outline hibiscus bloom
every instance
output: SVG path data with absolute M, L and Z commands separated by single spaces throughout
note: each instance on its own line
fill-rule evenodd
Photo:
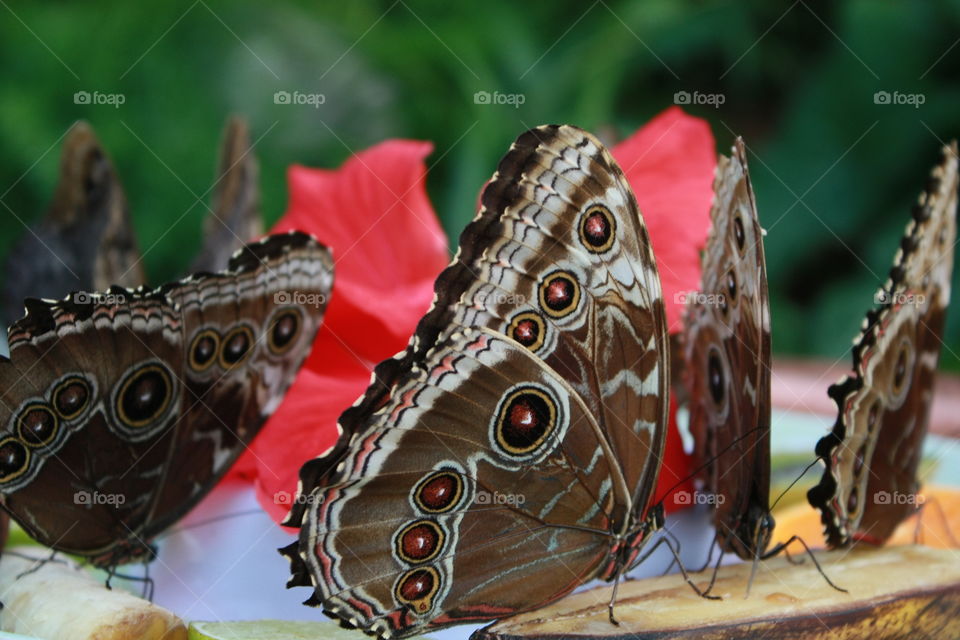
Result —
M 332 249 L 336 265 L 335 282 L 325 321 L 309 357 L 280 408 L 273 415 L 238 466 L 238 472 L 255 480 L 258 500 L 278 523 L 287 513 L 290 497 L 295 493 L 300 464 L 334 444 L 338 415 L 366 390 L 373 366 L 404 348 L 417 323 L 432 301 L 434 280 L 449 261 L 447 242 L 425 191 L 426 157 L 433 149 L 430 143 L 393 139 L 356 154 L 335 171 L 294 166 L 289 171 L 290 204 L 273 233 L 297 229 L 309 232 Z M 675 294 L 699 287 L 699 255 L 706 238 L 716 157 L 709 125 L 673 106 L 611 150 L 635 192 L 651 236 L 661 276 L 668 323 L 673 333 L 681 328 L 682 307 Z M 659 495 L 689 473 L 692 464 L 683 452 L 672 411 Z

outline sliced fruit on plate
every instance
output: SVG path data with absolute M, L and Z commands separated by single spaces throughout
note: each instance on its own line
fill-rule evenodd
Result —
M 184 640 L 187 636 L 185 625 L 173 613 L 120 589 L 107 590 L 103 582 L 65 558 L 49 559 L 49 554 L 37 547 L 15 547 L 5 550 L 0 565 L 0 629 L 6 632 L 27 634 L 48 640 Z
M 211 622 L 197 621 L 190 624 L 188 640 L 314 640 L 318 639 L 329 640 L 361 640 L 368 638 L 361 631 L 344 629 L 334 622 L 328 621 L 291 621 L 266 619 L 262 620 L 227 622 Z
M 517 638 L 557 639 L 561 638 L 656 640 L 732 640 L 766 638 L 803 640 L 890 640 L 894 638 L 960 638 L 960 565 L 953 551 L 919 546 L 902 546 L 816 553 L 825 574 L 850 593 L 839 592 L 830 587 L 808 558 L 796 566 L 782 556 L 760 563 L 749 597 L 744 597 L 752 565 L 745 563 L 721 567 L 713 594 L 723 597 L 717 601 L 702 600 L 677 574 L 622 583 L 615 610 L 620 626 L 609 623 L 607 607 L 612 587 L 606 586 L 573 594 L 545 608 L 503 620 L 474 633 L 471 640 L 503 640 Z M 705 588 L 710 572 L 693 576 Z

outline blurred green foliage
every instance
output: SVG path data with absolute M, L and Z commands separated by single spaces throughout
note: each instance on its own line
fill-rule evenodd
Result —
M 205 208 L 196 201 L 212 183 L 218 139 L 228 113 L 249 117 L 261 166 L 264 208 L 270 221 L 282 214 L 286 201 L 285 168 L 292 163 L 334 167 L 351 152 L 390 137 L 424 138 L 436 142 L 428 189 L 446 228 L 454 238 L 474 211 L 477 193 L 511 140 L 524 129 L 545 122 L 566 122 L 623 136 L 672 103 L 677 91 L 724 94 L 724 104 L 686 107 L 711 122 L 721 151 L 727 149 L 736 133 L 746 137 L 766 244 L 773 309 L 775 351 L 843 358 L 876 289 L 884 279 L 912 204 L 943 142 L 960 135 L 960 46 L 960 2 L 812 1 L 789 3 L 682 0 L 519 3 L 493 0 L 465 5 L 434 0 L 325 3 L 180 0 L 161 3 L 11 2 L 0 9 L 0 54 L 4 63 L 0 91 L 0 177 L 4 222 L 0 236 L 0 255 L 25 231 L 19 220 L 35 221 L 47 207 L 56 179 L 60 138 L 75 119 L 89 119 L 116 162 L 130 202 L 151 282 L 180 275 L 198 247 Z M 327 100 L 319 108 L 273 104 L 274 91 L 322 92 Z M 944 364 L 960 369 L 960 311 L 951 314 Z M 81 90 L 125 94 L 123 106 L 74 104 L 73 93 Z M 522 106 L 474 104 L 477 91 L 524 94 Z M 921 106 L 875 104 L 877 90 L 924 96 Z

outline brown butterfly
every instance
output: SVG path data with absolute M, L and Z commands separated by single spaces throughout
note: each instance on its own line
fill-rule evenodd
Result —
M 10 358 L 0 361 L 0 505 L 35 539 L 56 549 L 90 558 L 96 565 L 109 567 L 150 555 L 149 540 L 182 516 L 214 486 L 276 408 L 307 354 L 322 319 L 334 272 L 328 250 L 305 233 L 275 234 L 236 253 L 224 272 L 198 274 L 152 290 L 115 287 L 102 294 L 75 293 L 60 301 L 26 300 L 27 315 L 9 328 Z
M 482 196 L 480 212 L 462 234 L 456 259 L 437 279 L 435 305 L 421 321 L 405 352 L 377 366 L 371 387 L 340 419 L 341 438 L 333 449 L 302 467 L 300 489 L 286 524 L 300 527 L 300 540 L 282 550 L 292 564 L 291 586 L 311 586 L 315 592 L 306 603 L 381 638 L 401 637 L 457 623 L 494 619 L 545 605 L 592 578 L 615 579 L 632 564 L 663 513 L 650 505 L 664 445 L 670 380 L 666 323 L 659 279 L 649 239 L 631 189 L 612 157 L 595 137 L 571 126 L 543 126 L 525 133 L 514 142 Z
M 712 226 L 702 261 L 701 291 L 690 294 L 685 321 L 685 381 L 690 397 L 690 427 L 699 460 L 705 460 L 705 490 L 715 504 L 714 520 L 717 528 L 717 541 L 722 551 L 733 552 L 745 559 L 759 558 L 766 551 L 774 525 L 769 506 L 770 459 L 770 319 L 763 242 L 742 139 L 737 139 L 730 158 L 720 157 L 716 171 L 714 204 L 711 213 Z
M 807 493 L 811 505 L 820 510 L 829 546 L 838 547 L 860 540 L 882 545 L 901 521 L 916 509 L 915 495 L 919 488 L 917 473 L 927 429 L 946 313 L 949 304 L 956 226 L 958 176 L 957 143 L 943 148 L 941 162 L 934 170 L 914 209 L 886 283 L 877 294 L 878 307 L 867 313 L 860 335 L 854 340 L 852 373 L 830 387 L 829 394 L 838 404 L 838 417 L 831 433 L 820 440 L 815 450 L 826 466 L 820 482 Z

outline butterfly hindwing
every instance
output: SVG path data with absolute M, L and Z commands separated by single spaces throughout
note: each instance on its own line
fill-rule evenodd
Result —
M 526 609 L 559 596 L 596 571 L 605 558 L 609 540 L 590 531 L 607 531 L 615 500 L 612 491 L 597 495 L 612 474 L 611 459 L 602 449 L 597 428 L 579 397 L 521 346 L 489 330 L 464 329 L 439 342 L 425 362 L 401 381 L 394 396 L 374 415 L 380 426 L 360 439 L 334 481 L 316 489 L 303 499 L 308 504 L 300 544 L 312 551 L 302 557 L 317 586 L 314 601 L 332 613 L 375 634 L 388 635 Z M 586 531 L 571 531 L 564 524 L 576 522 Z
M 829 389 L 838 406 L 838 417 L 831 433 L 820 440 L 816 451 L 827 467 L 819 483 L 807 493 L 812 506 L 819 508 L 830 546 L 845 546 L 859 539 L 881 544 L 915 507 L 914 497 L 920 486 L 917 475 L 933 394 L 933 385 L 941 347 L 946 312 L 949 302 L 956 228 L 957 189 L 958 185 L 957 147 L 955 142 L 944 148 L 942 162 L 935 168 L 914 209 L 889 277 L 877 296 L 880 305 L 868 313 L 853 349 L 853 372 Z
M 209 490 L 245 448 L 286 391 L 305 356 L 322 319 L 333 271 L 328 251 L 307 235 L 297 233 L 274 236 L 238 252 L 225 272 L 197 275 L 153 290 L 113 288 L 105 294 L 74 294 L 59 302 L 28 301 L 28 315 L 9 329 L 10 360 L 0 363 L 0 469 L 0 498 L 4 507 L 39 541 L 110 566 L 145 551 L 147 540 L 181 516 Z

